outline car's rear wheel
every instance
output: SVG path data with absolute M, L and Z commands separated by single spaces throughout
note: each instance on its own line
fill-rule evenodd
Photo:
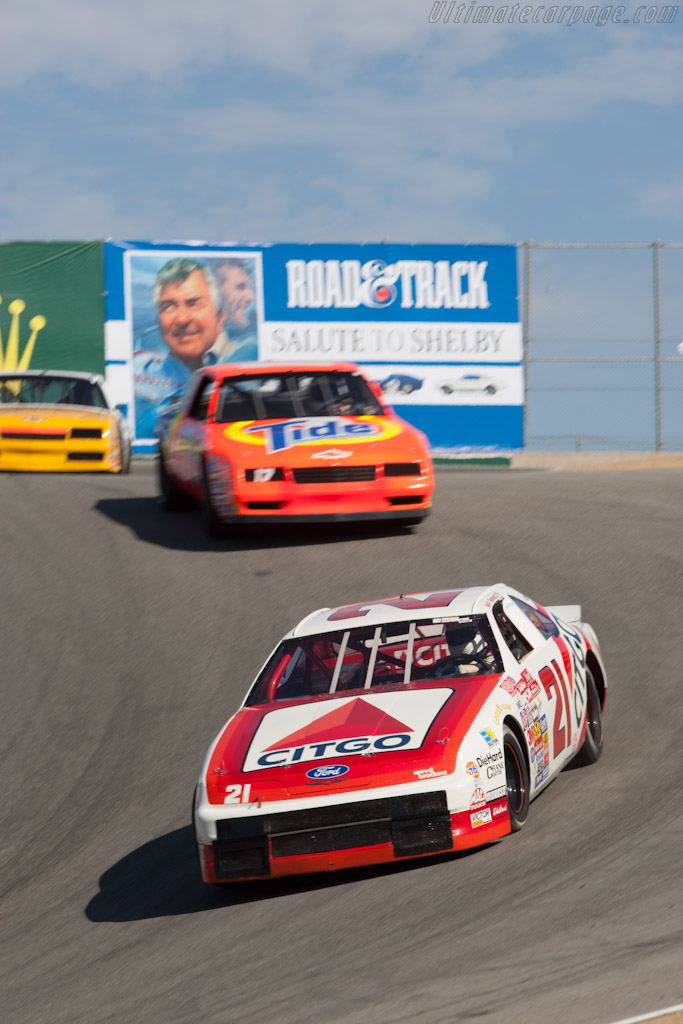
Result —
M 170 511 L 177 511 L 186 509 L 192 505 L 192 499 L 180 489 L 171 475 L 168 471 L 163 453 L 159 451 L 158 468 L 159 484 L 163 500 L 166 508 Z
M 527 818 L 529 809 L 529 775 L 526 762 L 518 739 L 510 728 L 506 726 L 503 740 L 508 806 L 512 832 L 517 832 L 522 828 Z
M 587 715 L 586 732 L 583 744 L 573 759 L 573 765 L 578 767 L 595 763 L 601 756 L 603 745 L 602 707 L 596 683 L 591 671 L 587 667 L 586 672 L 587 696 Z

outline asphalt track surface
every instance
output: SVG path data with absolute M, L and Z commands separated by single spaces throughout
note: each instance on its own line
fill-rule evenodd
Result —
M 156 500 L 155 465 L 137 462 L 130 477 L 0 475 L 3 747 L 1 1019 L 9 1024 L 174 1024 L 180 1022 L 259 1024 L 439 1024 L 456 1021 L 604 1024 L 683 1002 L 683 806 L 681 627 L 683 617 L 682 472 L 674 470 L 563 474 L 518 470 L 439 470 L 435 514 L 415 532 L 308 530 L 273 537 L 258 533 L 223 545 L 206 540 L 198 513 L 167 514 Z M 314 608 L 397 593 L 506 581 L 545 603 L 580 603 L 601 638 L 610 680 L 604 757 L 596 766 L 564 772 L 533 805 L 524 831 L 476 852 L 411 861 L 395 866 L 216 890 L 198 879 L 189 826 L 191 796 L 205 748 L 237 704 L 270 648 L 295 621 Z

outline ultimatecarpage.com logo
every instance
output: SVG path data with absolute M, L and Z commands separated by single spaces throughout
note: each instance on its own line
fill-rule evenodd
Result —
M 577 24 L 594 24 L 601 27 L 607 24 L 673 24 L 679 10 L 678 6 L 639 6 L 631 16 L 625 6 L 606 5 L 602 6 L 564 5 L 526 5 L 519 3 L 507 5 L 485 5 L 472 0 L 468 3 L 462 3 L 455 0 L 434 0 L 428 19 L 431 24 L 439 23 L 459 25 L 466 24 L 560 24 L 566 26 Z

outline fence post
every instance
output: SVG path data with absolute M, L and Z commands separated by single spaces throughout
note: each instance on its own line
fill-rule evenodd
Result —
M 662 407 L 661 372 L 661 320 L 660 297 L 660 253 L 661 243 L 658 239 L 652 244 L 653 252 L 653 292 L 654 314 L 654 352 L 655 420 L 655 445 L 656 451 L 662 451 Z

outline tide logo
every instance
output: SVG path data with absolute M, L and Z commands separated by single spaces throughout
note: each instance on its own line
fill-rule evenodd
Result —
M 263 444 L 268 454 L 279 452 L 296 446 L 322 444 L 328 445 L 332 442 L 359 442 L 390 439 L 402 432 L 399 424 L 387 418 L 363 417 L 354 418 L 336 417 L 319 417 L 277 421 L 267 424 L 245 421 L 232 424 L 224 431 L 227 438 L 245 443 Z

